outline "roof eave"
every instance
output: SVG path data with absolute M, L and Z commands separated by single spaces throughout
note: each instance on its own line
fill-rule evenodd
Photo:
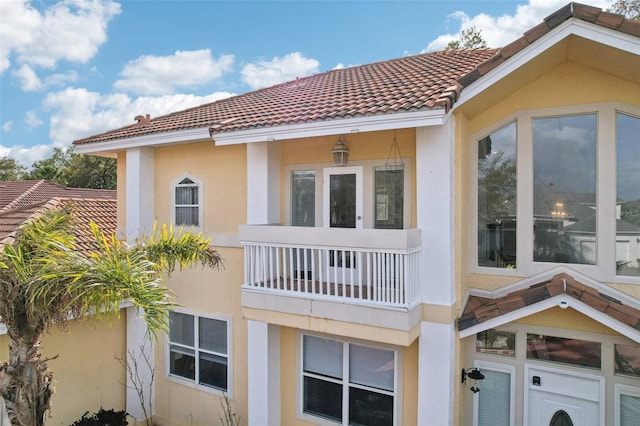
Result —
M 87 154 L 91 154 L 109 152 L 115 152 L 133 148 L 162 146 L 171 144 L 186 143 L 210 138 L 209 127 L 201 127 L 192 129 L 157 133 L 129 138 L 124 138 L 84 144 L 76 144 L 75 147 L 78 153 Z
M 265 142 L 310 137 L 315 137 L 354 133 L 406 128 L 434 126 L 443 124 L 446 120 L 447 113 L 444 108 L 386 114 L 334 120 L 295 124 L 272 127 L 268 127 L 217 133 L 213 131 L 211 136 L 216 145 L 229 145 L 247 143 Z
M 574 18 L 571 18 L 517 53 L 505 60 L 487 73 L 463 88 L 460 98 L 454 105 L 453 109 L 458 108 L 493 85 L 529 62 L 569 36 L 573 35 L 619 49 L 633 54 L 637 54 L 640 41 L 636 36 Z

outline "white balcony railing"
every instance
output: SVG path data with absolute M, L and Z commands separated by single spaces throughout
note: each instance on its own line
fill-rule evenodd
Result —
M 240 232 L 241 243 L 245 248 L 245 289 L 303 297 L 366 304 L 372 304 L 399 307 L 409 307 L 419 302 L 419 268 L 420 230 L 371 230 L 269 226 L 242 226 Z

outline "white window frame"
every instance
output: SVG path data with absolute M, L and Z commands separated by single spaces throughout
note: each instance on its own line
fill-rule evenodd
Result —
M 232 317 L 225 315 L 221 315 L 209 313 L 203 313 L 185 309 L 174 309 L 176 313 L 192 316 L 194 321 L 194 346 L 192 347 L 177 343 L 172 343 L 168 331 L 166 335 L 165 354 L 165 376 L 169 381 L 210 393 L 221 396 L 226 396 L 233 399 L 233 374 L 232 321 Z M 227 389 L 223 390 L 204 385 L 198 383 L 198 374 L 199 352 L 210 353 L 214 352 L 199 349 L 199 342 L 198 323 L 200 318 L 216 320 L 225 322 L 227 327 L 227 352 L 226 356 L 227 360 Z M 172 344 L 194 350 L 196 370 L 194 380 L 181 376 L 170 373 L 170 356 Z M 215 353 L 215 355 L 222 356 L 221 354 Z
M 590 114 L 596 114 L 597 118 L 596 128 L 597 140 L 596 157 L 597 179 L 596 196 L 598 208 L 596 216 L 597 220 L 596 238 L 598 242 L 595 265 L 579 264 L 570 264 L 571 268 L 601 281 L 635 284 L 640 284 L 640 278 L 636 277 L 616 275 L 616 230 L 615 215 L 610 214 L 609 206 L 616 206 L 616 114 L 620 112 L 640 118 L 640 107 L 618 102 L 601 103 L 518 111 L 471 135 L 470 142 L 470 178 L 469 239 L 470 243 L 469 272 L 496 275 L 509 275 L 528 276 L 538 274 L 564 264 L 548 262 L 533 262 L 533 132 L 532 128 L 534 119 L 538 118 Z M 478 177 L 477 160 L 478 140 L 514 121 L 516 122 L 517 158 L 517 256 L 515 269 L 479 266 L 477 261 L 478 255 L 478 227 L 477 223 L 478 201 Z
M 510 389 L 509 393 L 510 397 L 509 407 L 510 411 L 510 416 L 509 425 L 514 426 L 515 424 L 515 397 L 516 375 L 516 366 L 514 365 L 497 363 L 479 360 L 474 361 L 474 367 L 483 370 L 487 370 L 510 374 Z M 477 386 L 480 388 L 480 392 L 474 394 L 473 399 L 473 425 L 478 426 L 479 400 L 480 394 L 482 391 L 482 382 L 478 382 Z
M 614 386 L 614 426 L 620 426 L 621 417 L 620 408 L 621 399 L 621 395 L 626 395 L 635 397 L 640 398 L 640 388 L 616 383 Z
M 200 230 L 203 229 L 203 183 L 201 180 L 189 173 L 185 173 L 171 182 L 171 222 L 174 226 L 178 226 L 196 230 Z M 176 225 L 176 208 L 180 206 L 176 204 L 176 188 L 181 187 L 180 182 L 186 178 L 187 178 L 194 182 L 193 186 L 197 186 L 198 190 L 198 204 L 189 205 L 190 207 L 197 206 L 198 210 L 198 225 Z
M 315 227 L 322 227 L 324 222 L 323 185 L 324 169 L 336 167 L 331 163 L 312 163 L 314 164 L 290 165 L 285 166 L 285 226 L 291 226 L 291 181 L 292 171 L 315 171 L 316 178 L 315 209 Z M 385 167 L 385 159 L 378 160 L 368 160 L 356 162 L 350 162 L 348 166 L 363 166 L 363 171 L 363 229 L 374 229 L 375 223 L 375 170 Z M 404 166 L 403 229 L 411 229 L 412 211 L 412 158 L 403 158 Z
M 339 424 L 347 425 L 347 422 L 339 423 L 310 414 L 304 412 L 304 368 L 303 364 L 304 348 L 303 336 L 310 336 L 340 342 L 343 346 L 343 370 L 344 372 L 342 381 L 343 389 L 348 388 L 350 385 L 348 373 L 349 369 L 348 355 L 348 345 L 352 344 L 379 349 L 391 351 L 394 355 L 394 360 L 393 425 L 400 425 L 402 418 L 402 364 L 401 360 L 402 350 L 389 345 L 379 344 L 375 344 L 359 340 L 340 337 L 309 332 L 298 332 L 298 338 L 297 374 L 298 378 L 297 405 L 297 412 L 299 418 L 312 423 L 321 425 L 332 426 Z M 343 393 L 342 398 L 343 410 L 343 417 L 347 417 L 344 413 L 348 413 L 348 393 Z

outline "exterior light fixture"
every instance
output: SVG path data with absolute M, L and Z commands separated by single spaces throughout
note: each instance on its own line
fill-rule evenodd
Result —
M 348 148 L 344 142 L 341 135 L 338 141 L 332 150 L 333 161 L 336 166 L 343 166 L 347 164 L 349 151 Z
M 474 394 L 480 391 L 479 387 L 477 386 L 475 382 L 483 380 L 485 377 L 477 367 L 472 369 L 462 369 L 461 376 L 461 383 L 465 383 L 467 378 L 474 380 L 474 384 L 472 385 L 470 389 Z

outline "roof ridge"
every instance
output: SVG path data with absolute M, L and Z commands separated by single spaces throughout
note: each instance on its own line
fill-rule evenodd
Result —
M 33 193 L 36 189 L 40 187 L 45 180 L 41 179 L 36 181 L 30 188 L 23 192 L 11 202 L 7 204 L 4 208 L 0 209 L 0 212 L 6 211 L 15 209 L 12 206 L 18 205 L 21 200 L 25 199 L 29 195 Z

